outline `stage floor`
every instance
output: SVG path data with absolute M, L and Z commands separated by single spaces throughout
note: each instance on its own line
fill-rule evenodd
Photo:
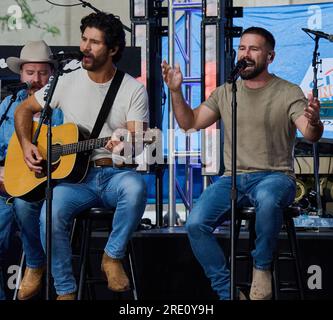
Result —
M 187 236 L 185 227 L 173 227 L 153 228 L 149 230 L 142 230 L 135 232 L 133 239 L 134 259 L 139 298 L 143 300 L 162 300 L 166 299 L 187 300 L 216 300 L 217 298 L 210 285 L 201 267 L 193 255 Z M 332 218 L 329 222 L 315 217 L 305 222 L 301 219 L 295 221 L 298 242 L 302 265 L 302 274 L 305 291 L 306 300 L 329 299 L 333 298 L 333 248 L 333 239 Z M 217 238 L 224 251 L 228 252 L 230 247 L 229 236 L 229 226 L 220 226 L 215 232 Z M 281 261 L 280 266 L 280 276 L 282 281 L 294 281 L 293 265 L 289 262 Z M 242 282 L 249 272 L 247 263 L 239 261 L 236 267 L 238 281 Z M 239 250 L 247 249 L 248 232 L 242 228 L 238 243 Z M 286 232 L 282 230 L 279 237 L 279 247 L 281 251 L 288 251 L 288 241 Z M 297 296 L 290 294 L 284 294 L 283 298 L 287 300 L 296 300 Z
M 143 301 L 194 300 L 200 301 L 204 300 L 217 301 L 217 297 L 211 288 L 210 284 L 198 262 L 192 252 L 184 226 L 153 228 L 147 230 L 139 230 L 134 233 L 131 243 L 132 247 L 132 259 L 138 299 Z M 303 223 L 295 221 L 297 225 L 297 236 L 302 263 L 302 274 L 306 291 L 305 297 L 309 300 L 333 298 L 333 230 L 329 221 L 318 220 L 318 217 Z M 90 262 L 92 274 L 96 277 L 100 277 L 100 265 L 102 252 L 108 237 L 108 233 L 104 231 L 93 231 L 92 236 L 92 249 L 103 249 L 90 254 Z M 229 226 L 225 225 L 216 229 L 215 234 L 222 248 L 228 253 L 230 247 L 229 236 Z M 108 289 L 104 281 L 95 287 L 96 295 L 95 300 L 106 300 L 115 298 L 114 294 Z M 8 266 L 18 264 L 21 248 L 19 238 L 15 237 L 17 241 L 13 242 L 8 262 Z M 293 269 L 290 263 L 281 262 L 281 278 L 288 280 L 294 279 Z M 246 263 L 241 261 L 236 265 L 237 281 L 242 281 L 248 275 L 248 269 Z M 238 243 L 238 250 L 247 249 L 248 232 L 242 227 Z M 279 239 L 279 247 L 283 250 L 289 247 L 285 231 L 281 231 Z M 78 259 L 73 260 L 75 273 L 78 274 L 77 265 Z M 124 299 L 133 300 L 132 294 L 125 294 Z M 295 300 L 295 296 L 286 295 L 284 299 Z M 129 264 L 125 263 L 129 275 Z M 8 296 L 12 295 L 14 291 L 10 290 Z

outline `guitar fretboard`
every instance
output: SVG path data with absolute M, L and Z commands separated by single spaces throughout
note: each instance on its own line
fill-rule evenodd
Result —
M 64 155 L 72 154 L 91 150 L 97 149 L 105 146 L 110 137 L 103 137 L 105 138 L 91 139 L 77 142 L 77 143 L 68 144 L 60 146 L 61 148 L 61 154 Z

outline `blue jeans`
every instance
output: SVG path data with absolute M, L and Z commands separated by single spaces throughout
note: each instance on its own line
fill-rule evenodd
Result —
M 14 220 L 14 211 L 12 205 L 6 203 L 7 198 L 0 196 L 0 263 L 2 264 L 4 261 L 6 252 L 8 249 L 10 240 L 13 232 Z M 5 286 L 4 281 L 4 274 L 0 274 L 1 279 L 0 280 L 0 300 L 6 300 L 5 294 L 4 287 Z M 5 272 L 4 270 L 1 271 Z
M 9 244 L 14 224 L 14 214 L 13 205 L 9 204 L 6 203 L 7 199 L 7 198 L 0 196 L 0 261 L 3 259 L 6 252 L 9 246 Z
M 146 200 L 146 187 L 142 176 L 134 171 L 130 170 L 122 170 L 110 167 L 104 167 L 100 168 L 90 168 L 87 175 L 83 181 L 79 184 L 63 183 L 56 185 L 53 191 L 52 214 L 52 273 L 57 294 L 62 295 L 75 292 L 77 288 L 75 279 L 72 270 L 72 254 L 70 240 L 70 233 L 73 220 L 75 215 L 86 209 L 93 207 L 103 207 L 116 208 L 113 220 L 112 230 L 104 250 L 108 256 L 121 259 L 125 256 L 127 244 L 130 238 L 137 227 L 145 210 Z M 44 251 L 46 247 L 45 235 L 46 231 L 46 207 L 44 202 L 41 212 L 40 219 L 40 235 Z M 38 252 L 40 261 L 44 261 L 44 253 Z
M 40 225 L 39 221 L 40 217 L 40 212 L 44 201 L 34 202 L 27 202 L 18 198 L 15 198 L 14 203 L 15 213 L 15 217 L 18 225 L 21 232 L 21 238 L 23 250 L 25 253 L 26 265 L 31 268 L 38 268 L 44 266 L 46 262 L 46 259 L 41 242 L 40 235 Z
M 266 270 L 270 268 L 273 257 L 273 253 L 276 247 L 280 230 L 282 225 L 283 215 L 283 209 L 291 204 L 294 200 L 296 188 L 294 179 L 286 174 L 278 172 L 261 172 L 257 173 L 247 173 L 237 175 L 237 186 L 238 192 L 237 207 L 250 206 L 254 206 L 256 210 L 256 219 L 255 226 L 257 238 L 256 237 L 255 248 L 251 253 L 254 260 L 254 264 L 257 269 Z M 216 291 L 221 300 L 225 300 L 230 299 L 230 274 L 223 251 L 218 242 L 213 232 L 221 223 L 227 219 L 227 213 L 231 208 L 230 192 L 231 188 L 231 177 L 227 176 L 223 176 L 204 191 L 198 200 L 191 213 L 186 223 L 186 227 L 193 252 L 199 262 L 203 268 L 206 275 L 210 280 L 212 288 Z

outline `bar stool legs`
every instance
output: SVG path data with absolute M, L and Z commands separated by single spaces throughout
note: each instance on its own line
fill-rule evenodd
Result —
M 105 220 L 109 222 L 112 221 L 113 217 L 114 210 L 110 209 L 98 208 L 93 208 L 78 215 L 76 220 L 80 220 L 83 224 L 83 231 L 81 237 L 82 237 L 80 249 L 79 270 L 79 281 L 77 299 L 80 300 L 84 300 L 86 288 L 87 286 L 90 299 L 94 296 L 93 289 L 94 285 L 100 283 L 104 283 L 105 280 L 90 277 L 89 273 L 89 256 L 91 251 L 90 247 L 90 243 L 92 230 L 92 222 L 96 220 Z M 127 257 L 129 264 L 130 274 L 130 278 L 132 290 L 133 299 L 136 300 L 138 299 L 134 273 L 134 264 L 132 254 L 132 243 L 130 240 L 128 247 L 128 252 Z M 125 294 L 121 292 L 115 292 L 116 297 L 120 299 L 122 294 Z M 98 251 L 104 252 L 104 250 L 100 250 Z M 77 221 L 74 222 L 77 224 Z
M 283 253 L 275 252 L 272 267 L 272 277 L 274 298 L 277 300 L 281 298 L 280 295 L 281 292 L 297 292 L 300 300 L 304 300 L 304 288 L 302 278 L 302 272 L 300 259 L 296 236 L 296 233 L 293 218 L 299 214 L 299 208 L 295 207 L 289 207 L 284 210 L 284 222 L 288 238 L 289 248 L 289 253 Z M 255 210 L 252 208 L 243 208 L 238 210 L 236 233 L 238 240 L 241 220 L 244 220 L 248 221 L 249 238 L 249 252 L 246 256 L 248 257 L 249 275 L 250 273 L 248 285 L 250 285 L 252 281 L 252 275 L 253 261 L 251 253 L 255 246 Z M 293 286 L 289 283 L 282 283 L 280 277 L 280 268 L 279 263 L 283 260 L 293 262 L 295 269 L 295 286 Z M 236 260 L 244 259 L 244 254 L 240 255 L 236 255 Z

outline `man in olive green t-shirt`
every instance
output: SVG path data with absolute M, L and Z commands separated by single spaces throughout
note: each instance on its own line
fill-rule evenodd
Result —
M 263 300 L 272 298 L 271 275 L 271 265 L 282 223 L 283 209 L 294 201 L 295 193 L 295 184 L 293 162 L 293 152 L 296 130 L 299 129 L 305 138 L 312 142 L 318 141 L 322 135 L 323 127 L 319 115 L 320 105 L 317 98 L 309 96 L 307 100 L 299 87 L 268 72 L 268 65 L 273 62 L 275 55 L 275 39 L 269 31 L 258 27 L 250 27 L 243 32 L 238 50 L 238 60 L 245 60 L 248 66 L 240 72 L 241 80 L 237 81 L 237 100 L 238 106 L 237 129 L 237 187 L 238 191 L 237 206 L 254 206 L 256 211 L 256 236 L 255 248 L 252 252 L 254 264 L 250 298 L 254 300 Z M 213 233 L 215 229 L 226 217 L 231 207 L 230 193 L 231 187 L 231 105 L 232 93 L 230 84 L 225 84 L 219 87 L 197 109 L 191 109 L 184 100 L 181 89 L 183 77 L 179 65 L 172 67 L 163 60 L 162 67 L 163 78 L 170 90 L 173 109 L 180 127 L 186 130 L 206 128 L 221 118 L 224 125 L 224 150 L 225 172 L 223 176 L 203 192 L 188 218 L 186 226 L 193 252 L 205 271 L 206 276 L 210 279 L 212 288 L 216 291 L 220 299 L 230 299 L 230 274 L 226 264 L 225 256 Z

